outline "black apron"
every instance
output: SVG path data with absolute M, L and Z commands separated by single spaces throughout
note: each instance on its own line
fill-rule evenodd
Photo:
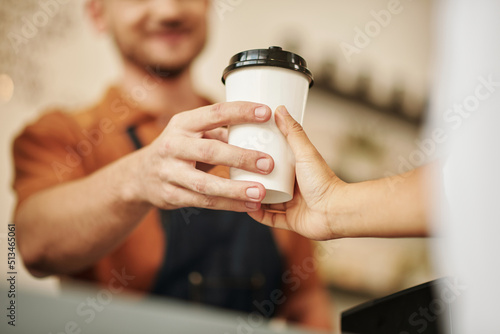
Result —
M 245 213 L 241 213 L 194 208 L 181 208 L 174 210 L 158 210 L 166 240 L 165 255 L 151 292 L 157 295 L 166 296 L 239 311 L 248 312 L 257 311 L 255 305 L 265 300 L 269 300 L 272 291 L 281 288 L 281 278 L 284 262 L 279 252 L 270 228 L 256 222 Z M 133 126 L 126 131 L 137 150 L 142 146 Z

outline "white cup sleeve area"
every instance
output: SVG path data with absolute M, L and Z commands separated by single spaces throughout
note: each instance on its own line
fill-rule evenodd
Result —
M 271 108 L 273 115 L 269 121 L 263 124 L 246 124 L 230 126 L 228 140 L 229 144 L 266 153 L 272 156 L 274 163 L 274 169 L 270 174 L 266 175 L 257 174 L 234 168 L 229 172 L 232 180 L 254 181 L 263 184 L 266 189 L 266 196 L 261 203 L 268 204 L 287 202 L 292 199 L 295 177 L 295 160 L 292 152 L 286 140 L 277 127 L 274 120 L 274 112 L 278 106 L 284 105 L 295 120 L 302 124 L 309 87 L 309 80 L 307 76 L 297 71 L 278 67 L 266 66 L 251 66 L 232 71 L 226 78 L 226 98 L 227 102 L 236 101 L 247 101 L 265 104 Z

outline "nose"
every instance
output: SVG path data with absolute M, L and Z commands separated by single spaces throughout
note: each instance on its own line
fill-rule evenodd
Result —
M 182 0 L 154 0 L 150 1 L 152 8 L 151 12 L 156 18 L 160 20 L 171 21 L 175 21 L 179 19 L 182 15 Z

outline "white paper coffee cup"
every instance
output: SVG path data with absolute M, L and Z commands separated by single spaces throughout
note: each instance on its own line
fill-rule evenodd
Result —
M 271 108 L 273 115 L 269 121 L 263 124 L 246 124 L 230 126 L 228 143 L 237 146 L 248 149 L 257 150 L 271 155 L 274 161 L 274 169 L 269 175 L 263 175 L 234 168 L 230 168 L 230 176 L 231 180 L 253 181 L 261 183 L 266 189 L 266 195 L 262 202 L 266 204 L 287 202 L 293 198 L 295 175 L 295 158 L 285 138 L 277 127 L 274 120 L 274 112 L 278 106 L 284 105 L 293 118 L 302 124 L 303 117 L 309 88 L 313 85 L 312 73 L 307 69 L 307 64 L 303 58 L 290 52 L 284 51 L 279 47 L 271 47 L 267 49 L 248 50 L 237 54 L 231 58 L 230 64 L 225 70 L 222 79 L 226 86 L 226 101 L 247 101 L 265 104 Z

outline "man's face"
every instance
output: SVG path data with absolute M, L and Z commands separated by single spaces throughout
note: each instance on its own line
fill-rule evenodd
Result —
M 125 58 L 135 64 L 144 68 L 148 67 L 162 72 L 179 73 L 186 69 L 205 46 L 207 31 L 207 15 L 209 0 L 91 0 L 99 2 L 97 20 L 101 25 L 101 29 L 109 31 L 113 36 L 120 51 Z

